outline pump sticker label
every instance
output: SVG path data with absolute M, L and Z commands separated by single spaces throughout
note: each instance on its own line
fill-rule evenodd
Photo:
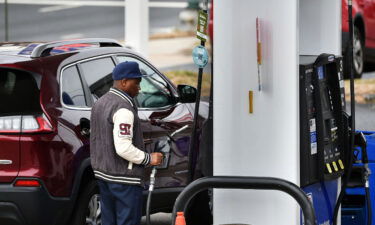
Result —
M 324 79 L 325 75 L 324 74 L 323 66 L 321 66 L 317 68 L 317 71 L 319 80 L 320 80 Z
M 316 123 L 315 119 L 310 119 L 310 135 L 311 151 L 311 155 L 317 154 L 317 140 L 316 127 Z
M 207 33 L 208 15 L 208 14 L 203 11 L 200 11 L 198 15 L 197 33 L 196 34 L 198 39 L 205 42 L 207 39 L 208 38 Z

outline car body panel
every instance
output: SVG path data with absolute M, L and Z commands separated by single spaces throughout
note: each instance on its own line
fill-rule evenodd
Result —
M 368 48 L 375 49 L 375 0 L 354 0 L 352 8 L 353 8 L 353 12 L 352 12 L 354 24 L 362 22 L 359 21 L 363 21 L 365 37 L 365 47 Z M 347 0 L 342 0 L 342 32 L 344 33 L 349 32 L 348 15 L 348 9 Z
M 0 155 L 0 183 L 9 183 L 13 181 L 18 175 L 20 164 L 20 134 L 12 135 L 0 134 L 0 150 L 1 148 Z
M 142 116 L 149 121 L 150 127 L 147 131 L 147 135 L 149 135 L 152 141 L 151 150 L 155 149 L 155 144 L 158 140 L 163 139 L 170 134 L 186 125 L 190 126 L 185 130 L 178 134 L 173 139 L 176 141 L 171 143 L 171 152 L 169 162 L 169 168 L 158 170 L 158 178 L 154 187 L 158 188 L 177 187 L 186 186 L 188 181 L 188 156 L 190 140 L 191 129 L 193 121 L 193 116 L 185 104 L 178 104 L 168 109 L 157 111 L 140 111 Z M 146 173 L 149 174 L 150 170 Z

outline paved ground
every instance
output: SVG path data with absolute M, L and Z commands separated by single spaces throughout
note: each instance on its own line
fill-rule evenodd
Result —
M 375 105 L 370 104 L 372 105 L 357 104 L 356 107 L 356 130 L 371 131 L 375 131 Z M 350 112 L 350 109 L 348 109 L 348 112 Z
M 365 73 L 364 73 L 362 77 L 362 79 L 370 79 L 375 78 L 375 71 L 370 71 Z
M 356 129 L 358 130 L 371 131 L 375 131 L 375 104 L 356 104 Z M 371 71 L 363 74 L 362 79 L 374 79 L 375 77 L 375 71 Z M 350 112 L 350 102 L 348 102 L 347 105 L 347 112 L 351 113 Z

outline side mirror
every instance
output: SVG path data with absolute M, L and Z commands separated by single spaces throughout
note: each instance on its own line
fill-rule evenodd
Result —
M 178 85 L 177 89 L 178 91 L 179 97 L 179 101 L 182 103 L 193 103 L 196 101 L 197 93 L 197 89 L 191 86 L 187 85 Z
M 158 169 L 167 169 L 169 165 L 170 152 L 171 148 L 170 144 L 168 140 L 169 139 L 161 139 L 163 140 L 158 140 L 155 144 L 154 152 L 161 152 L 163 155 L 163 159 L 162 164 L 161 164 L 155 167 Z

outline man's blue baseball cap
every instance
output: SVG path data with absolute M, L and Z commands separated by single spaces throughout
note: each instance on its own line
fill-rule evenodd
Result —
M 143 76 L 141 72 L 140 71 L 138 63 L 133 61 L 127 61 L 119 64 L 115 67 L 112 73 L 112 76 L 113 80 L 131 79 L 134 78 L 140 78 Z

